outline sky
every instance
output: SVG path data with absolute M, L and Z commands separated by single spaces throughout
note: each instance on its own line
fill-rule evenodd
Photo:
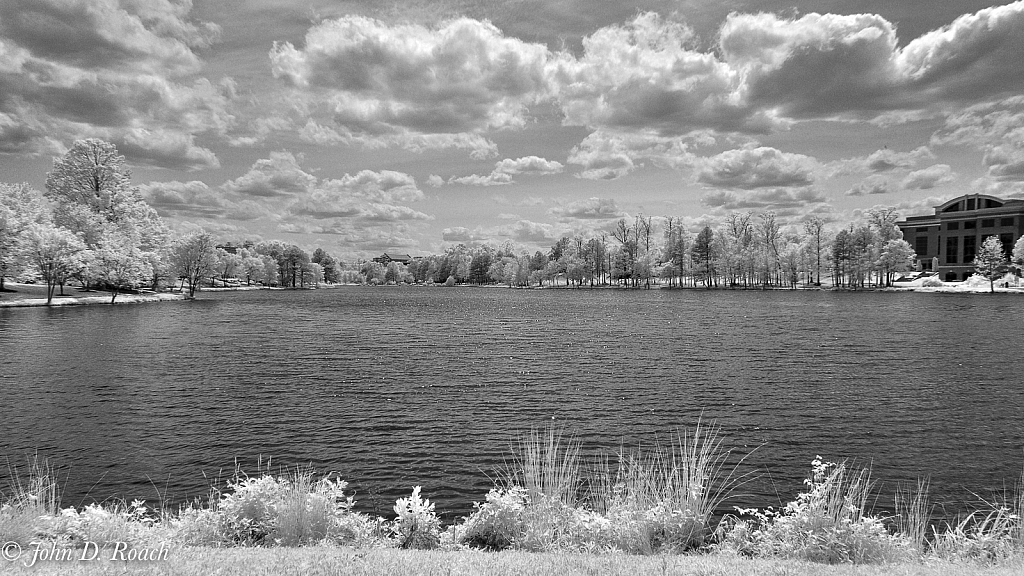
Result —
M 97 137 L 116 143 L 145 199 L 180 233 L 202 228 L 224 241 L 279 240 L 353 260 L 388 253 L 432 254 L 458 243 L 514 244 L 517 249 L 545 249 L 563 235 L 591 236 L 611 229 L 619 218 L 679 216 L 692 232 L 736 212 L 772 212 L 792 228 L 813 215 L 844 226 L 874 206 L 895 206 L 903 216 L 926 214 L 945 199 L 971 192 L 1024 199 L 1024 3 L 974 0 L 714 0 L 409 0 L 3 0 L 0 4 L 0 182 L 26 182 L 42 190 L 53 160 L 80 138 Z

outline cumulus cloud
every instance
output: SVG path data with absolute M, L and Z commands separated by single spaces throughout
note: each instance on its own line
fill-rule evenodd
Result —
M 307 33 L 301 49 L 287 42 L 275 44 L 270 54 L 273 74 L 295 88 L 313 106 L 329 106 L 331 116 L 320 123 L 342 138 L 400 138 L 404 135 L 443 135 L 474 134 L 487 129 L 514 128 L 525 126 L 527 106 L 550 93 L 545 68 L 550 54 L 544 46 L 506 37 L 492 24 L 462 17 L 433 28 L 415 24 L 390 24 L 359 16 L 347 16 L 315 24 Z M 437 144 L 425 139 L 423 145 Z
M 585 200 L 573 202 L 551 208 L 548 212 L 560 220 L 574 220 L 578 219 L 587 220 L 617 219 L 626 216 L 625 212 L 619 209 L 614 199 L 608 199 L 595 197 Z
M 547 244 L 555 240 L 561 236 L 560 231 L 553 226 L 549 224 L 533 222 L 528 220 L 520 220 L 511 226 L 503 227 L 502 231 L 504 235 L 509 237 L 516 241 L 533 244 Z
M 937 164 L 927 168 L 912 172 L 905 177 L 900 186 L 905 190 L 928 189 L 954 181 L 957 177 L 949 165 L 943 164 Z
M 809 187 L 797 189 L 774 188 L 741 192 L 725 190 L 717 190 L 706 193 L 701 199 L 701 203 L 712 208 L 720 208 L 726 210 L 774 210 L 780 213 L 795 213 L 797 209 L 803 209 L 814 205 L 826 203 L 827 199 L 821 192 Z
M 520 175 L 547 175 L 561 173 L 565 167 L 557 161 L 551 161 L 535 156 L 528 156 L 517 159 L 504 159 L 496 163 L 495 167 L 489 175 L 473 175 L 462 177 L 454 177 L 449 180 L 450 183 L 485 186 L 513 184 L 513 176 Z
M 558 96 L 567 124 L 609 128 L 615 130 L 651 130 L 662 135 L 681 135 L 699 129 L 733 130 L 763 132 L 779 123 L 771 114 L 750 110 L 744 103 L 738 74 L 725 62 L 720 61 L 713 53 L 693 49 L 693 31 L 683 24 L 665 19 L 654 13 L 640 14 L 627 25 L 602 28 L 583 40 L 584 53 L 579 59 L 564 54 L 555 65 Z
M 855 185 L 845 193 L 848 196 L 858 196 L 884 194 L 891 192 L 889 179 L 876 175 L 872 175 Z
M 726 151 L 709 158 L 703 158 L 697 161 L 698 169 L 696 175 L 697 182 L 720 188 L 733 188 L 746 189 L 807 186 L 814 181 L 814 170 L 817 163 L 813 158 L 799 154 L 783 152 L 771 147 L 762 147 L 748 146 L 743 148 Z
M 317 219 L 348 218 L 359 218 L 366 221 L 391 222 L 406 220 L 431 220 L 431 216 L 398 203 L 422 200 L 424 196 L 416 185 L 414 178 L 407 174 L 388 170 L 378 172 L 363 170 L 354 175 L 345 174 L 342 178 L 323 181 L 307 195 L 300 198 L 290 207 L 290 213 L 299 216 L 307 216 Z
M 269 158 L 261 159 L 254 163 L 249 171 L 245 174 L 224 184 L 226 190 L 244 195 L 260 197 L 275 197 L 292 196 L 307 192 L 316 184 L 317 178 L 303 170 L 295 156 L 291 152 L 283 151 L 281 152 L 271 152 Z
M 31 153 L 52 151 L 54 141 L 65 142 L 86 136 L 103 138 L 119 144 L 132 162 L 162 167 L 199 169 L 219 166 L 216 157 L 209 149 L 195 144 L 196 134 L 223 135 L 233 125 L 234 87 L 230 78 L 216 84 L 198 76 L 203 64 L 196 52 L 216 40 L 220 29 L 215 25 L 190 21 L 191 2 L 11 0 L 0 3 L 0 86 L 0 120 L 0 149 Z
M 690 152 L 691 142 L 701 145 L 713 144 L 715 139 L 706 132 L 695 132 L 683 137 L 664 137 L 649 133 L 624 133 L 614 134 L 599 130 L 592 133 L 570 151 L 568 161 L 573 164 L 583 165 L 584 170 L 575 175 L 580 178 L 599 180 L 610 180 L 624 176 L 649 161 L 655 166 L 676 169 L 692 164 L 695 158 L 694 154 Z

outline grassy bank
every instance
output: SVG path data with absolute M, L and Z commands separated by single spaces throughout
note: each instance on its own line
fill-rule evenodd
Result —
M 993 496 L 986 507 L 941 526 L 931 521 L 926 481 L 897 493 L 895 516 L 876 515 L 869 506 L 876 496 L 870 471 L 815 459 L 804 490 L 782 509 L 744 509 L 720 519 L 713 514 L 748 477 L 742 472 L 742 460 L 723 447 L 715 427 L 699 426 L 647 451 L 622 451 L 614 460 L 583 465 L 579 440 L 554 429 L 524 435 L 494 487 L 471 514 L 446 527 L 418 486 L 396 501 L 390 519 L 356 513 L 344 479 L 304 469 L 248 476 L 240 471 L 225 486 L 213 487 L 209 498 L 174 510 L 154 509 L 141 500 L 62 509 L 55 471 L 36 461 L 20 472 L 12 468 L 13 480 L 0 501 L 0 540 L 11 565 L 29 563 L 42 550 L 41 564 L 71 565 L 85 573 L 127 563 L 145 573 L 220 573 L 529 574 L 623 573 L 720 574 L 810 574 L 829 573 L 870 574 L 887 574 L 1018 573 L 1024 563 L 1024 476 L 1012 494 Z M 99 556 L 95 562 L 74 561 L 84 555 Z
M 92 561 L 51 562 L 41 561 L 31 567 L 24 566 L 24 562 L 9 562 L 7 575 L 75 575 L 119 574 L 201 576 L 216 574 L 223 576 L 333 576 L 338 574 L 376 576 L 510 576 L 514 575 L 601 576 L 816 576 L 825 574 L 843 576 L 1019 576 L 1024 570 L 1024 562 L 1018 561 L 997 565 L 932 560 L 918 563 L 826 566 L 810 562 L 785 559 L 751 559 L 729 554 L 636 556 L 620 554 L 591 554 L 461 551 L 434 551 L 383 549 L 361 550 L 351 548 L 323 546 L 302 548 L 183 548 L 171 550 L 166 561 L 111 561 L 104 556 Z
M 0 307 L 28 307 L 47 306 L 47 289 L 45 285 L 29 284 L 19 284 L 7 282 L 5 291 L 0 294 Z M 55 293 L 49 306 L 68 306 L 81 305 L 110 304 L 111 297 L 109 292 L 101 291 L 84 291 L 78 288 L 65 287 L 65 294 Z M 116 298 L 116 304 L 168 301 L 173 300 L 180 300 L 185 297 L 179 293 L 147 293 L 137 294 L 119 293 Z

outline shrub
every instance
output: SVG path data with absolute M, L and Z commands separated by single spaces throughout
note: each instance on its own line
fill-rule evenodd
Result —
M 751 516 L 750 520 L 738 520 L 725 534 L 723 546 L 751 556 L 775 556 L 800 559 L 831 564 L 850 562 L 854 563 L 885 562 L 907 559 L 911 547 L 903 537 L 889 535 L 881 518 L 866 515 L 866 505 L 872 484 L 868 469 L 850 473 L 844 463 L 823 462 L 819 456 L 812 463 L 812 477 L 804 481 L 809 489 L 779 512 L 772 510 L 738 509 L 740 515 Z
M 524 530 L 523 515 L 527 502 L 525 488 L 514 486 L 506 489 L 494 488 L 487 493 L 485 504 L 474 503 L 475 510 L 465 521 L 461 533 L 460 542 L 474 547 L 492 550 L 502 550 L 513 547 L 516 543 L 522 540 Z
M 440 521 L 434 511 L 434 505 L 427 499 L 420 498 L 421 486 L 415 486 L 409 498 L 401 498 L 397 500 L 394 509 L 397 517 L 392 527 L 400 548 L 427 549 L 432 549 L 438 546 L 440 538 Z
M 370 521 L 352 512 L 353 500 L 343 494 L 347 483 L 340 479 L 331 480 L 330 475 L 314 482 L 311 470 L 296 470 L 291 477 L 264 475 L 258 478 L 236 478 L 227 484 L 231 492 L 222 496 L 214 505 L 219 518 L 222 533 L 228 542 L 245 545 L 304 545 L 326 540 L 341 543 L 351 543 L 368 537 Z
M 924 287 L 941 287 L 945 284 L 938 278 L 933 276 L 927 278 L 922 281 L 921 286 Z

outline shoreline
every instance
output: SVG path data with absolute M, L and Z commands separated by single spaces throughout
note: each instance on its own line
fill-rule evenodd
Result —
M 32 298 L 16 300 L 0 300 L 0 308 L 45 307 L 56 307 L 106 304 L 104 305 L 131 304 L 170 301 L 177 301 L 188 300 L 184 294 L 166 293 L 154 293 L 150 294 L 119 294 L 115 301 L 111 304 L 109 295 L 97 296 L 75 296 L 55 297 L 49 305 L 44 298 Z

